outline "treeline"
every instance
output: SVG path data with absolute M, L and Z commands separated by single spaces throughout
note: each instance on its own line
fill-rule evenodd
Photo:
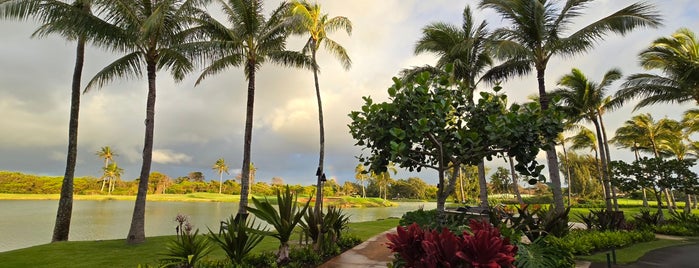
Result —
M 151 172 L 149 179 L 149 194 L 184 194 L 198 192 L 218 193 L 220 184 L 217 180 L 206 181 L 201 172 L 192 172 L 185 176 L 174 178 L 159 172 Z M 63 177 L 57 176 L 40 176 L 10 171 L 0 171 L 0 193 L 33 194 L 59 194 Z M 366 197 L 384 197 L 388 199 L 413 199 L 428 200 L 436 198 L 436 186 L 428 184 L 419 178 L 413 177 L 406 179 L 391 180 L 387 187 L 387 195 L 378 183 L 370 182 L 366 187 Z M 362 188 L 360 184 L 348 181 L 340 184 L 334 180 L 327 180 L 324 185 L 324 195 L 329 197 L 338 196 L 361 196 Z M 107 194 L 107 189 L 101 191 L 103 180 L 92 176 L 76 177 L 74 184 L 74 194 L 91 195 Z M 250 192 L 255 195 L 274 195 L 277 189 L 285 185 L 283 179 L 276 177 L 269 183 L 260 181 L 251 183 Z M 115 183 L 115 188 L 111 195 L 136 195 L 138 188 L 138 179 L 130 181 L 125 181 L 118 179 Z M 241 184 L 234 180 L 230 179 L 223 181 L 222 193 L 235 195 L 241 193 Z M 315 185 L 304 185 L 296 184 L 290 186 L 293 191 L 301 195 L 309 195 L 315 192 Z

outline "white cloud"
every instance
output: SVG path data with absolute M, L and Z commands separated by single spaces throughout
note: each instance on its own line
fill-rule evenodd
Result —
M 170 150 L 164 149 L 166 150 L 153 150 L 152 161 L 156 163 L 163 164 L 179 164 L 192 161 L 192 157 L 188 156 L 187 154 L 174 152 Z

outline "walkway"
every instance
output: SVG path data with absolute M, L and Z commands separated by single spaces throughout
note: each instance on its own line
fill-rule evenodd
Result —
M 385 245 L 388 241 L 385 234 L 395 232 L 395 228 L 392 229 L 373 237 L 323 264 L 318 267 L 327 268 L 343 268 L 366 267 L 387 267 L 387 264 L 393 260 L 393 255 L 389 249 Z M 627 268 L 643 268 L 666 267 L 699 267 L 699 244 L 694 243 L 692 244 L 663 248 L 652 251 L 643 256 L 635 263 L 624 265 L 615 265 L 612 267 Z M 592 263 L 584 261 L 576 261 L 576 268 L 607 268 L 607 263 Z M 684 239 L 676 237 L 657 235 L 660 239 Z

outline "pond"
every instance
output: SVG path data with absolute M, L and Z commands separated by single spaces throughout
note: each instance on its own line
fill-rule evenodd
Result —
M 51 238 L 58 204 L 58 200 L 1 200 L 0 209 L 4 214 L 0 218 L 0 252 L 49 243 Z M 134 201 L 75 201 L 74 206 L 69 241 L 120 239 L 125 238 L 128 232 L 134 205 Z M 145 228 L 146 236 L 175 235 L 175 225 L 174 218 L 178 213 L 188 215 L 195 228 L 200 228 L 200 233 L 207 232 L 207 227 L 217 232 L 221 221 L 227 218 L 232 214 L 237 213 L 239 203 L 203 202 L 148 202 L 146 208 L 146 217 Z M 369 208 L 347 208 L 343 209 L 353 222 L 370 221 L 378 219 L 393 217 L 401 217 L 406 211 L 412 211 L 424 206 L 425 209 L 434 209 L 437 205 L 433 202 L 428 203 L 412 202 L 399 202 L 397 207 Z

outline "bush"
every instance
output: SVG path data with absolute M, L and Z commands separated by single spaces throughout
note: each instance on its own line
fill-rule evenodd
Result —
M 570 249 L 564 246 L 561 246 L 563 239 L 552 236 L 545 236 L 547 237 L 542 237 L 529 244 L 518 244 L 518 250 L 514 264 L 516 267 L 525 268 L 537 268 L 541 267 L 564 268 L 574 267 L 574 257 Z
M 696 227 L 692 229 L 685 224 L 677 223 L 669 223 L 656 226 L 654 229 L 656 233 L 668 235 L 685 236 L 693 236 L 697 235 Z
M 177 231 L 177 235 L 175 240 L 169 242 L 166 247 L 167 253 L 161 255 L 165 256 L 160 259 L 161 267 L 195 267 L 198 263 L 201 260 L 212 251 L 212 250 L 209 240 L 203 235 L 198 235 L 199 230 L 192 232 L 193 227 L 189 221 L 187 216 L 179 214 L 175 219 L 179 224 L 176 229 Z
M 587 255 L 594 252 L 606 250 L 613 248 L 618 248 L 627 246 L 634 243 L 651 241 L 655 239 L 654 233 L 650 231 L 610 231 L 588 230 L 573 230 L 556 244 L 557 246 L 566 248 L 572 253 L 576 255 Z

